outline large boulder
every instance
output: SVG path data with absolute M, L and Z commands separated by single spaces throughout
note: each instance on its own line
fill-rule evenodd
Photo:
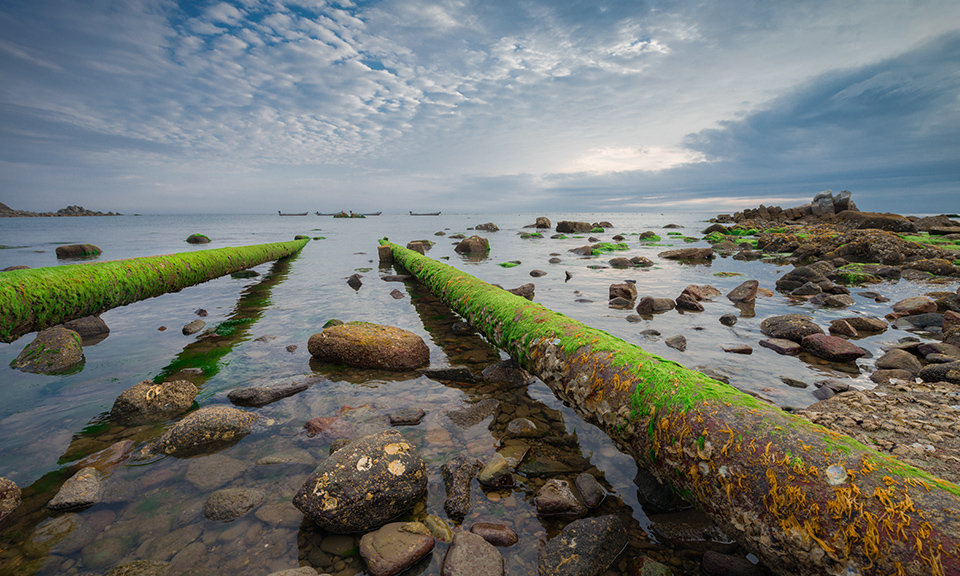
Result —
M 578 221 L 559 221 L 555 230 L 559 233 L 573 233 L 577 234 L 590 232 L 593 227 L 591 223 Z
M 422 522 L 397 522 L 388 524 L 375 531 L 366 534 L 360 539 L 359 551 L 366 564 L 370 576 L 395 576 L 410 567 L 433 550 L 435 541 L 429 529 Z
M 842 338 L 837 337 L 824 334 L 812 334 L 802 338 L 801 345 L 804 350 L 818 357 L 837 362 L 849 362 L 866 355 L 867 351 L 857 346 Z
M 100 248 L 92 244 L 70 244 L 56 247 L 56 255 L 58 259 L 87 258 L 98 257 L 103 252 Z
M 259 418 L 256 414 L 225 406 L 207 406 L 190 414 L 164 433 L 148 450 L 154 454 L 187 454 L 207 448 L 237 441 L 251 432 L 253 423 Z
M 24 372 L 46 374 L 68 374 L 81 370 L 85 361 L 83 354 L 81 339 L 77 333 L 61 326 L 56 326 L 39 332 L 33 342 L 27 345 L 17 358 L 11 362 L 10 366 Z
M 321 462 L 294 497 L 293 504 L 309 518 L 328 532 L 347 533 L 370 530 L 379 527 L 411 508 L 426 490 L 427 476 L 424 462 L 415 448 L 397 430 L 391 429 L 357 439 L 341 448 Z
M 816 268 L 809 266 L 801 266 L 790 271 L 776 281 L 776 290 L 784 292 L 791 292 L 808 283 L 816 285 L 822 290 L 828 290 L 833 286 L 833 282 L 824 274 Z
M 824 334 L 823 330 L 808 316 L 796 314 L 789 314 L 771 317 L 766 319 L 761 322 L 761 329 L 762 333 L 776 339 L 784 339 L 800 343 L 804 337 L 813 334 Z
M 492 232 L 499 231 L 499 227 L 492 222 L 488 222 L 483 224 L 477 225 L 473 229 L 477 230 Z
M 854 229 L 877 229 L 891 232 L 904 233 L 915 233 L 917 229 L 914 223 L 902 216 L 889 213 L 876 213 L 847 210 L 837 215 L 837 220 L 850 224 Z
M 693 247 L 665 251 L 658 254 L 660 258 L 675 260 L 707 260 L 715 258 L 713 247 L 697 248 Z
M 536 228 L 547 229 L 551 228 L 551 221 L 546 216 L 540 216 L 542 217 L 537 217 L 535 225 Z
M 158 384 L 148 380 L 144 380 L 120 394 L 115 401 L 111 410 L 111 416 L 120 420 L 142 422 L 162 418 L 168 418 L 183 413 L 191 407 L 198 392 L 197 387 L 190 382 L 183 380 L 169 381 Z
M 320 360 L 339 363 L 362 368 L 372 368 L 392 370 L 409 370 L 428 364 L 430 357 L 429 349 L 422 338 L 411 332 L 399 328 L 363 322 L 350 322 L 342 325 L 331 326 L 311 336 L 308 342 L 308 349 L 311 355 Z
M 460 241 L 454 248 L 455 252 L 462 254 L 486 254 L 490 252 L 489 240 L 477 235 L 473 235 Z
M 597 576 L 609 567 L 627 543 L 627 534 L 621 520 L 615 515 L 579 519 L 567 525 L 560 534 L 547 541 L 538 551 L 538 576 Z

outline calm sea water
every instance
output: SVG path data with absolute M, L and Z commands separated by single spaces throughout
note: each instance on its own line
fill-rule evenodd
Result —
M 431 470 L 429 494 L 418 510 L 442 516 L 444 493 L 438 467 L 457 453 L 487 458 L 499 447 L 507 421 L 522 413 L 551 430 L 549 445 L 533 446 L 515 490 L 487 493 L 474 486 L 474 510 L 465 525 L 482 518 L 508 523 L 521 535 L 521 544 L 502 550 L 510 573 L 535 573 L 537 543 L 555 534 L 563 525 L 536 517 L 531 499 L 546 477 L 571 477 L 586 469 L 600 478 L 610 494 L 599 513 L 619 513 L 629 525 L 632 541 L 619 564 L 642 553 L 679 558 L 647 535 L 651 522 L 638 503 L 632 480 L 637 468 L 601 433 L 561 404 L 542 382 L 514 391 L 446 385 L 419 375 L 346 370 L 311 361 L 305 343 L 330 319 L 371 321 L 400 327 L 421 335 L 431 348 L 431 367 L 465 366 L 476 372 L 505 356 L 474 335 L 458 336 L 449 327 L 459 318 L 419 286 L 384 282 L 378 277 L 395 271 L 377 265 L 377 239 L 387 237 L 400 244 L 423 238 L 437 242 L 428 255 L 507 288 L 535 282 L 536 302 L 690 367 L 706 366 L 725 372 L 734 386 L 792 408 L 813 403 L 812 391 L 783 385 L 782 375 L 809 383 L 835 377 L 866 388 L 872 359 L 861 360 L 862 372 L 779 355 L 758 345 L 761 319 L 780 313 L 806 313 L 823 325 L 853 312 L 823 309 L 777 296 L 759 299 L 752 313 L 742 311 L 720 296 L 701 313 L 668 312 L 636 323 L 625 320 L 634 311 L 609 308 L 606 289 L 613 282 L 635 279 L 641 295 L 675 297 L 689 284 L 711 284 L 725 293 L 749 278 L 770 289 L 789 266 L 720 258 L 709 264 L 689 265 L 658 259 L 657 254 L 672 247 L 706 246 L 702 241 L 687 243 L 670 232 L 699 238 L 710 214 L 471 214 L 419 217 L 392 215 L 349 220 L 314 216 L 149 216 L 0 219 L 0 269 L 11 265 L 58 266 L 54 248 L 65 243 L 96 243 L 105 260 L 290 240 L 298 233 L 315 237 L 296 258 L 257 266 L 257 278 L 223 278 L 103 313 L 111 332 L 105 340 L 86 346 L 84 370 L 64 377 L 27 374 L 7 367 L 34 335 L 0 346 L 3 400 L 0 404 L 0 473 L 24 488 L 25 504 L 0 524 L 0 574 L 104 573 L 119 562 L 142 558 L 172 562 L 177 569 L 212 574 L 261 574 L 306 563 L 341 575 L 364 573 L 351 538 L 326 535 L 305 523 L 289 501 L 313 466 L 255 466 L 262 456 L 290 451 L 313 463 L 325 457 L 330 441 L 305 438 L 301 427 L 310 417 L 339 415 L 359 426 L 380 426 L 388 410 L 410 406 L 426 409 L 425 421 L 402 432 L 417 445 Z M 44 506 L 85 457 L 124 439 L 139 447 L 156 438 L 169 423 L 126 429 L 107 416 L 116 396 L 134 384 L 163 374 L 189 379 L 201 388 L 198 404 L 228 403 L 226 393 L 233 388 L 292 381 L 310 376 L 320 381 L 303 393 L 256 410 L 265 424 L 231 449 L 203 457 L 127 461 L 109 471 L 110 496 L 103 503 L 78 513 L 52 514 Z M 521 239 L 519 234 L 540 215 L 559 220 L 609 221 L 615 225 L 597 238 L 625 235 L 631 250 L 590 258 L 577 257 L 568 250 L 589 243 L 588 238 Z M 268 491 L 266 502 L 254 512 L 230 524 L 206 521 L 200 513 L 206 495 L 222 486 L 252 486 Z M 459 257 L 449 236 L 492 221 L 500 232 L 477 232 L 491 241 L 490 257 L 477 261 Z M 487 396 L 500 400 L 502 409 L 486 422 L 462 431 L 445 414 Z M 181 329 L 203 308 L 208 329 L 234 324 L 240 327 L 217 338 L 181 335 Z M 650 269 L 589 268 L 615 257 L 641 255 L 657 262 Z M 867 287 L 895 300 L 927 291 L 908 282 Z M 894 331 L 856 342 L 878 357 L 882 346 L 906 334 Z M 855 294 L 855 313 L 882 316 L 890 307 Z M 720 346 L 737 342 L 754 346 L 750 356 L 723 353 Z M 439 574 L 443 545 L 417 572 Z M 634 234 L 650 229 L 664 238 L 657 246 L 640 243 Z M 688 339 L 685 353 L 667 347 L 663 340 L 679 333 Z M 194 247 L 183 242 L 191 233 L 204 233 L 214 242 Z M 725 312 L 741 316 L 733 328 L 717 322 Z M 353 273 L 362 275 L 363 287 L 354 291 L 345 281 Z M 695 559 L 680 555 L 682 571 L 695 571 Z M 498 263 L 521 260 L 517 268 L 498 267 Z M 547 274 L 531 279 L 534 268 Z M 642 335 L 651 328 L 661 336 Z M 547 262 L 556 253 L 561 263 Z

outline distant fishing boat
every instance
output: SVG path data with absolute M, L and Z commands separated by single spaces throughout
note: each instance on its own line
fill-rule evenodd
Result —
M 284 213 L 278 210 L 278 214 L 281 216 L 305 216 L 309 213 L 308 212 L 296 213 Z
M 318 216 L 335 216 L 346 217 L 346 212 L 330 213 L 321 213 L 318 211 L 314 213 Z M 382 214 L 382 210 L 381 212 L 356 214 L 350 212 L 349 217 L 369 216 L 378 216 Z
M 412 216 L 439 216 L 441 212 L 427 213 L 414 213 L 411 211 L 408 213 Z
M 314 213 L 318 216 L 333 216 L 339 213 L 321 213 L 318 211 Z
M 382 214 L 382 211 L 374 213 L 364 213 L 361 215 L 366 216 L 378 216 Z

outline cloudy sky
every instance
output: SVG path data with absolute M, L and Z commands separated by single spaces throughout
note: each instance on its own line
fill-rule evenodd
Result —
M 660 211 L 689 208 L 724 211 L 764 204 L 799 205 L 822 189 L 850 189 L 861 210 L 909 212 L 960 212 L 960 3 L 955 0 L 748 1 L 594 0 L 377 0 L 352 3 L 317 0 L 244 0 L 199 2 L 158 0 L 5 0 L 0 6 L 0 201 L 14 208 L 45 212 L 76 203 L 90 209 L 140 213 L 318 211 Z

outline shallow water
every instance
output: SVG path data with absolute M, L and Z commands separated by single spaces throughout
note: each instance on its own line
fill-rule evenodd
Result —
M 430 473 L 428 495 L 415 511 L 444 515 L 440 465 L 459 453 L 486 459 L 507 442 L 506 423 L 523 414 L 547 434 L 529 444 L 530 452 L 518 471 L 520 484 L 512 490 L 485 492 L 474 482 L 473 508 L 463 525 L 487 519 L 508 523 L 520 536 L 520 544 L 502 550 L 510 574 L 535 572 L 537 545 L 563 528 L 560 521 L 537 517 L 531 500 L 548 477 L 571 479 L 585 469 L 600 478 L 610 494 L 595 514 L 620 514 L 629 529 L 632 541 L 610 573 L 622 573 L 631 559 L 642 554 L 675 561 L 684 572 L 696 572 L 696 553 L 667 549 L 647 535 L 651 523 L 636 499 L 634 461 L 618 452 L 606 436 L 566 407 L 540 382 L 518 389 L 439 382 L 413 372 L 399 374 L 348 369 L 311 361 L 305 342 L 330 319 L 371 321 L 405 328 L 421 335 L 431 348 L 431 368 L 466 367 L 475 373 L 506 356 L 474 334 L 457 334 L 450 328 L 459 318 L 420 285 L 382 282 L 378 277 L 395 271 L 377 264 L 376 240 L 385 237 L 402 244 L 420 238 L 437 242 L 427 254 L 508 289 L 533 281 L 538 303 L 690 367 L 709 366 L 729 374 L 732 385 L 791 408 L 812 404 L 813 381 L 835 377 L 868 388 L 872 358 L 844 367 L 782 356 L 758 346 L 760 321 L 772 315 L 797 312 L 812 315 L 821 326 L 852 313 L 882 316 L 890 307 L 856 294 L 864 289 L 880 292 L 893 301 L 933 289 L 903 281 L 854 289 L 854 310 L 829 310 L 777 296 L 759 299 L 752 311 L 738 309 L 722 296 L 707 304 L 704 313 L 667 312 L 635 323 L 625 320 L 634 311 L 608 307 L 606 290 L 612 282 L 634 279 L 641 295 L 676 297 L 687 284 L 711 284 L 725 293 L 749 278 L 770 289 L 789 266 L 720 258 L 709 264 L 688 265 L 659 259 L 656 254 L 671 247 L 704 246 L 667 235 L 672 231 L 699 238 L 708 214 L 606 214 L 546 214 L 553 220 L 611 221 L 616 227 L 596 236 L 606 242 L 615 234 L 625 235 L 631 250 L 583 259 L 567 250 L 590 243 L 588 238 L 520 239 L 519 234 L 538 214 L 454 215 L 435 217 L 389 215 L 349 221 L 325 217 L 229 216 L 153 216 L 102 218 L 29 218 L 0 220 L 0 256 L 0 268 L 22 263 L 33 267 L 58 265 L 53 250 L 61 243 L 94 243 L 104 250 L 101 260 L 289 240 L 297 233 L 319 238 L 294 257 L 257 266 L 258 278 L 226 277 L 103 313 L 111 335 L 85 348 L 84 370 L 66 377 L 28 374 L 3 366 L 3 402 L 0 406 L 0 473 L 24 488 L 24 504 L 0 524 L 0 574 L 102 574 L 118 563 L 140 558 L 172 561 L 178 569 L 211 574 L 262 574 L 304 563 L 338 574 L 364 573 L 354 537 L 329 536 L 307 523 L 289 501 L 316 463 L 327 454 L 332 439 L 306 438 L 302 426 L 310 417 L 338 415 L 361 430 L 382 429 L 388 412 L 402 407 L 422 407 L 428 414 L 420 424 L 399 429 L 419 448 Z M 317 382 L 300 394 L 255 410 L 263 423 L 240 442 L 216 453 L 188 458 L 130 459 L 110 469 L 106 501 L 78 513 L 49 513 L 44 506 L 85 457 L 127 438 L 138 448 L 159 436 L 170 423 L 124 428 L 107 416 L 116 396 L 138 382 L 160 375 L 189 379 L 199 386 L 198 405 L 226 403 L 229 389 L 310 378 Z M 200 513 L 207 494 L 224 486 L 256 487 L 268 491 L 264 505 L 232 523 L 207 522 Z M 502 230 L 490 233 L 490 257 L 473 261 L 456 254 L 449 236 L 490 220 Z M 501 402 L 494 416 L 462 430 L 445 413 L 487 397 Z M 654 259 L 653 269 L 588 269 L 620 255 Z M 179 329 L 205 308 L 207 332 L 219 326 L 219 335 L 184 336 Z M 907 334 L 893 331 L 856 342 L 878 357 L 883 345 Z M 0 347 L 0 361 L 7 366 L 33 338 L 32 334 Z M 306 464 L 256 465 L 258 459 L 278 453 L 296 454 Z M 438 574 L 444 543 L 411 573 Z M 720 345 L 745 342 L 755 349 L 750 356 L 723 353 Z M 634 235 L 649 229 L 664 237 L 656 246 L 641 244 Z M 665 338 L 682 333 L 688 342 L 685 353 L 665 346 Z M 190 246 L 183 239 L 197 231 L 214 239 L 210 245 Z M 716 320 L 727 312 L 741 317 L 734 327 L 725 327 Z M 349 288 L 345 279 L 355 272 L 364 276 L 360 290 Z M 807 382 L 807 390 L 788 387 L 781 375 Z M 510 269 L 496 265 L 513 259 L 522 263 Z M 547 271 L 546 277 L 530 278 L 532 269 Z M 548 263 L 552 253 L 560 255 L 560 264 Z M 640 335 L 652 327 L 660 337 Z M 684 227 L 676 230 L 662 228 L 670 222 Z

